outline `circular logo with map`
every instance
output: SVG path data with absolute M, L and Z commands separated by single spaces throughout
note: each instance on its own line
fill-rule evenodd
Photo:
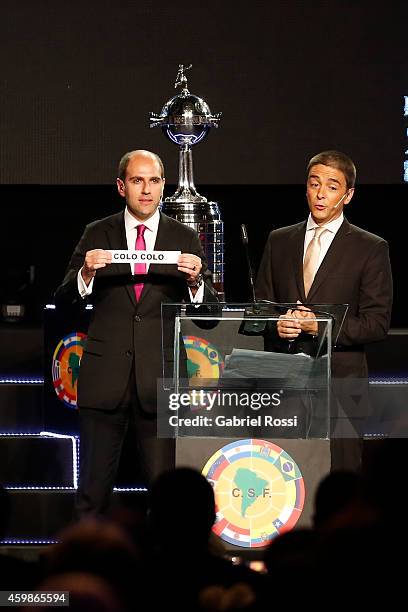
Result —
M 224 364 L 222 356 L 217 348 L 206 340 L 195 336 L 183 336 L 183 339 L 187 354 L 187 365 L 188 377 L 191 383 L 197 382 L 197 379 L 218 379 L 221 375 Z
M 305 488 L 303 478 L 298 466 L 288 453 L 275 444 L 263 440 L 247 439 L 232 442 L 217 451 L 206 464 L 202 472 L 213 486 L 216 503 L 217 517 L 213 530 L 221 539 L 236 546 L 249 548 L 264 547 L 276 536 L 293 528 L 300 517 L 303 509 L 305 494 Z
M 52 363 L 52 376 L 54 388 L 59 399 L 69 408 L 77 408 L 77 382 L 86 334 L 79 332 L 73 332 L 61 339 L 54 352 Z

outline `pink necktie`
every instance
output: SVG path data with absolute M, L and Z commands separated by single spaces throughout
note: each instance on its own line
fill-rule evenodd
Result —
M 135 246 L 135 250 L 146 250 L 146 246 L 144 237 L 144 233 L 146 229 L 146 225 L 141 224 L 137 226 L 137 236 Z M 134 275 L 146 275 L 146 263 L 136 263 L 134 267 Z M 139 301 L 144 285 L 144 283 L 136 283 L 134 286 L 136 301 Z

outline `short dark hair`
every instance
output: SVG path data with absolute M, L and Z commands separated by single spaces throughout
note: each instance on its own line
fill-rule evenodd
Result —
M 346 181 L 347 188 L 349 189 L 354 187 L 356 179 L 356 168 L 352 160 L 346 155 L 344 153 L 333 150 L 329 150 L 320 153 L 311 158 L 307 167 L 307 177 L 312 166 L 320 164 L 338 169 L 344 174 Z
M 162 161 L 160 157 L 156 154 L 152 152 L 144 150 L 134 150 L 128 152 L 123 155 L 119 163 L 117 176 L 123 181 L 125 180 L 127 167 L 129 162 L 131 158 L 137 154 L 147 154 L 155 158 L 158 163 L 160 167 L 161 173 L 161 178 L 164 179 L 164 166 Z

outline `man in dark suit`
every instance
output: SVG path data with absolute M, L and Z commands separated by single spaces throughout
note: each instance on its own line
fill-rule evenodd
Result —
M 56 303 L 73 305 L 90 296 L 93 308 L 79 373 L 78 392 L 81 443 L 80 480 L 77 497 L 77 514 L 104 513 L 108 509 L 125 433 L 130 419 L 134 421 L 136 436 L 135 444 L 143 472 L 149 484 L 160 472 L 174 465 L 174 443 L 170 440 L 158 439 L 156 431 L 157 380 L 163 377 L 161 303 L 217 301 L 198 235 L 194 230 L 165 215 L 158 210 L 165 183 L 163 165 L 158 156 L 147 151 L 133 151 L 124 155 L 120 162 L 117 181 L 118 192 L 126 201 L 126 210 L 88 225 L 73 254 L 62 284 L 56 292 Z M 142 265 L 112 263 L 111 250 L 134 250 L 181 251 L 177 264 L 158 264 Z
M 349 204 L 353 196 L 356 173 L 355 167 L 351 159 L 342 153 L 335 151 L 326 151 L 313 157 L 307 166 L 307 197 L 310 213 L 308 220 L 297 224 L 272 231 L 269 236 L 259 271 L 257 282 L 257 298 L 279 302 L 300 303 L 299 309 L 287 311 L 277 324 L 278 335 L 284 341 L 313 343 L 318 341 L 318 325 L 304 308 L 309 304 L 348 304 L 349 308 L 332 355 L 332 377 L 338 379 L 348 377 L 361 380 L 366 378 L 368 374 L 364 345 L 384 339 L 389 329 L 392 303 L 392 279 L 387 242 L 381 238 L 349 223 L 343 215 L 344 207 Z M 342 449 L 342 459 L 338 461 L 336 467 L 350 467 L 357 462 L 351 458 L 350 465 Z

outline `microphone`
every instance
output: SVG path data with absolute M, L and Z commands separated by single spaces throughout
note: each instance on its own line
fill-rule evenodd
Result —
M 247 230 L 245 224 L 241 224 L 240 229 L 241 227 L 241 237 L 242 241 L 245 246 L 248 246 L 248 237 Z
M 245 224 L 241 224 L 240 228 L 241 234 L 241 240 L 245 250 L 247 265 L 248 278 L 251 294 L 253 306 L 251 310 L 247 309 L 245 310 L 244 317 L 249 316 L 249 317 L 258 316 L 261 314 L 261 307 L 259 303 L 257 303 L 254 282 L 253 273 L 248 246 L 249 243 L 247 229 Z M 243 335 L 254 336 L 263 335 L 266 329 L 267 321 L 263 321 L 258 319 L 250 320 L 244 318 L 241 323 L 238 333 Z
M 333 209 L 337 209 L 340 204 L 344 198 L 348 195 L 349 192 L 347 191 L 340 199 L 337 203 L 337 204 L 333 206 Z
M 252 300 L 252 302 L 256 307 L 256 296 L 255 292 L 253 274 L 251 262 L 249 254 L 248 244 L 249 244 L 247 229 L 245 224 L 241 224 L 240 228 L 241 230 L 241 238 L 244 248 L 246 256 L 248 277 Z

